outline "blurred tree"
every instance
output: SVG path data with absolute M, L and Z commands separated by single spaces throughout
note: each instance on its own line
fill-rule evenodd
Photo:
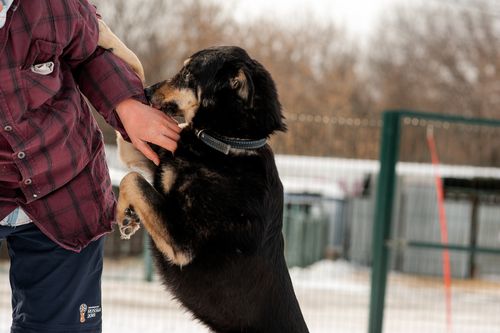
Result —
M 499 29 L 500 17 L 493 15 L 484 1 L 474 0 L 475 8 L 445 5 L 401 7 L 389 14 L 381 24 L 370 55 L 370 66 L 374 85 L 377 89 L 377 103 L 383 107 L 393 106 L 419 108 L 431 111 L 452 113 L 480 117 L 496 117 L 496 111 L 500 103 L 500 40 Z
M 325 124 L 322 117 L 367 117 L 370 111 L 357 71 L 358 58 L 356 46 L 349 40 L 344 32 L 332 24 L 320 24 L 312 17 L 305 17 L 302 23 L 292 24 L 271 19 L 263 19 L 245 23 L 236 22 L 228 10 L 232 8 L 212 1 L 190 0 L 179 1 L 167 0 L 147 0 L 140 2 L 126 2 L 122 0 L 95 0 L 103 17 L 114 31 L 130 48 L 136 52 L 143 63 L 148 83 L 153 83 L 169 77 L 177 71 L 184 59 L 197 50 L 214 45 L 238 45 L 246 49 L 252 57 L 261 62 L 271 73 L 276 82 L 286 116 L 290 115 L 288 123 L 290 129 L 288 135 L 279 135 L 273 143 L 278 152 L 296 154 L 357 156 L 357 145 L 345 145 L 345 140 L 324 140 L 333 137 L 333 127 Z M 352 137 L 351 143 L 356 142 L 353 131 L 346 130 L 344 139 Z M 108 127 L 106 136 L 113 136 Z M 316 121 L 306 121 L 313 116 Z
M 303 21 L 291 25 L 287 22 L 265 19 L 254 21 L 243 27 L 240 34 L 243 46 L 270 71 L 277 85 L 283 107 L 288 120 L 289 134 L 275 137 L 274 146 L 278 152 L 309 155 L 339 155 L 352 157 L 357 155 L 357 147 L 345 143 L 357 141 L 352 139 L 352 131 L 343 133 L 334 133 L 332 124 L 323 120 L 341 117 L 369 117 L 369 108 L 362 96 L 363 87 L 357 72 L 358 59 L 356 46 L 348 39 L 344 31 L 330 23 L 321 24 L 312 17 L 305 17 Z M 341 134 L 342 140 L 333 140 Z
M 136 2 L 121 0 L 94 0 L 104 18 L 119 37 L 136 52 L 144 64 L 148 85 L 168 78 L 180 68 L 184 59 L 197 50 L 214 45 L 240 45 L 268 69 L 276 82 L 290 131 L 285 135 L 278 135 L 271 142 L 278 153 L 378 159 L 380 111 L 390 108 L 406 108 L 479 117 L 495 117 L 500 105 L 500 67 L 499 14 L 492 9 L 495 3 L 488 0 L 469 0 L 470 7 L 442 0 L 409 5 L 387 11 L 366 49 L 362 49 L 356 41 L 337 25 L 319 20 L 304 13 L 300 21 L 291 22 L 290 19 L 263 18 L 252 21 L 238 22 L 231 14 L 231 4 L 205 0 L 147 0 Z M 443 131 L 449 138 L 437 141 L 457 146 L 452 149 L 444 149 L 449 155 L 444 159 L 450 163 L 499 163 L 500 153 L 493 148 L 476 148 L 492 136 L 479 133 L 472 137 L 460 134 L 458 130 Z M 421 129 L 407 132 L 404 137 L 402 159 L 428 162 L 428 153 Z M 109 142 L 114 141 L 112 131 L 103 125 Z
M 492 8 L 493 2 L 481 0 L 470 0 L 468 6 L 442 1 L 402 7 L 388 13 L 382 21 L 370 48 L 368 59 L 369 76 L 372 83 L 372 93 L 377 111 L 392 108 L 408 108 L 467 116 L 497 118 L 500 105 L 500 19 Z M 453 145 L 441 149 L 447 153 L 446 160 L 450 163 L 483 163 L 487 161 L 498 165 L 498 152 L 493 153 L 491 149 L 477 149 L 485 143 L 477 139 L 480 133 L 473 137 L 461 135 L 456 131 L 447 133 L 456 140 L 447 139 L 443 140 Z M 407 159 L 428 161 L 428 152 L 425 144 L 415 146 L 422 134 L 415 130 L 413 135 L 407 135 L 403 146 L 411 149 L 403 150 L 402 158 Z
M 218 44 L 227 39 L 231 34 L 235 26 L 223 6 L 208 1 L 194 0 L 184 0 L 180 1 L 168 0 L 147 0 L 136 2 L 121 0 L 95 0 L 94 2 L 105 20 L 113 30 L 139 57 L 144 66 L 148 83 L 152 84 L 173 75 L 178 69 L 187 56 L 200 49 Z

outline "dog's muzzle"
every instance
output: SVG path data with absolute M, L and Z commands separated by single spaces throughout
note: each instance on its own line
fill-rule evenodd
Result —
M 158 107 L 163 102 L 158 99 L 163 99 L 163 96 L 158 96 L 158 94 L 156 94 L 157 90 L 166 83 L 166 81 L 162 81 L 162 82 L 157 83 L 148 87 L 144 89 L 144 93 L 146 98 L 148 102 L 149 103 L 154 106 L 157 105 Z

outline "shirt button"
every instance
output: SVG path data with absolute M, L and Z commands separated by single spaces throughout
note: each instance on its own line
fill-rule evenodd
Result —
M 29 178 L 25 180 L 24 183 L 26 185 L 31 185 L 32 184 L 32 180 Z
M 4 129 L 7 133 L 8 132 L 12 131 L 13 128 L 11 128 L 13 127 L 8 125 L 4 127 Z
M 18 153 L 17 156 L 19 159 L 24 159 L 26 156 L 25 152 L 22 152 L 22 151 Z

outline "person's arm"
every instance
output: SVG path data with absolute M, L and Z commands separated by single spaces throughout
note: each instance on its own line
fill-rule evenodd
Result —
M 67 1 L 74 6 L 78 19 L 74 25 L 73 38 L 66 48 L 63 55 L 64 59 L 71 67 L 80 89 L 90 102 L 109 124 L 119 131 L 125 139 L 129 139 L 134 145 L 139 150 L 156 164 L 159 163 L 158 156 L 152 151 L 147 142 L 153 143 L 171 151 L 175 150 L 176 142 L 179 138 L 180 129 L 175 121 L 161 112 L 148 106 L 143 90 L 143 86 L 139 78 L 128 65 L 108 51 L 96 46 L 99 37 L 98 18 L 95 8 L 85 0 Z

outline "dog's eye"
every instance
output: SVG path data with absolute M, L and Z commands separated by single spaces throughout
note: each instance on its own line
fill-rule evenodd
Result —
M 190 80 L 191 78 L 191 74 L 189 72 L 185 72 L 183 76 L 183 78 L 186 82 Z

